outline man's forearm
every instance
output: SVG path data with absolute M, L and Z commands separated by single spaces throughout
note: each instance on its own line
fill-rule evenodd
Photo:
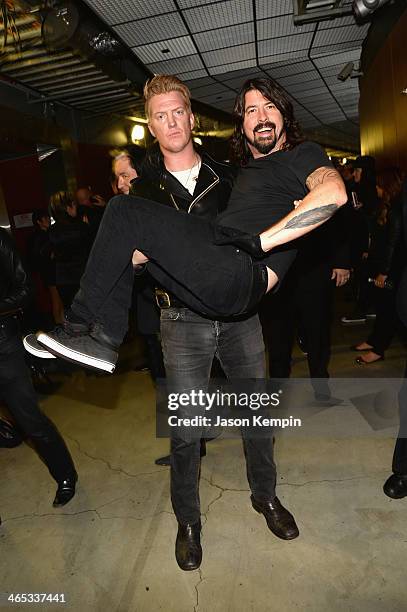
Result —
M 262 249 L 266 252 L 278 246 L 296 239 L 308 233 L 328 220 L 340 207 L 346 203 L 347 199 L 346 191 L 341 180 L 332 179 L 318 185 L 308 193 L 296 209 L 292 211 L 277 223 L 260 234 L 260 238 Z

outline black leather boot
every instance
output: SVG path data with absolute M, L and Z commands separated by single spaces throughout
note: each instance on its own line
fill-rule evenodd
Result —
M 402 475 L 392 474 L 387 480 L 383 486 L 383 490 L 386 495 L 391 498 L 395 499 L 399 499 L 403 498 L 407 496 L 407 475 Z
M 298 537 L 299 531 L 294 518 L 290 512 L 285 508 L 282 505 L 278 498 L 276 497 L 271 501 L 264 502 L 256 501 L 252 494 L 251 499 L 253 508 L 259 513 L 262 513 L 266 519 L 267 524 L 270 530 L 278 537 L 285 540 L 290 540 Z
M 199 521 L 192 525 L 190 524 L 182 525 L 178 523 L 178 531 L 176 541 L 175 554 L 177 562 L 180 568 L 185 571 L 191 571 L 199 568 L 202 560 L 202 550 L 200 540 L 201 522 Z
M 58 482 L 58 488 L 56 492 L 55 498 L 53 502 L 53 507 L 61 507 L 65 505 L 74 497 L 76 489 L 76 484 L 78 477 L 75 472 L 75 475 L 66 479 L 62 481 Z

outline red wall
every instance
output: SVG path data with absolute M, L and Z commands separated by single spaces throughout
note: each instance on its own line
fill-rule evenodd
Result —
M 111 164 L 111 158 L 109 154 L 112 148 L 109 146 L 95 145 L 84 143 L 78 143 L 76 148 L 77 158 L 77 168 L 76 172 L 78 187 L 85 186 L 90 186 L 94 194 L 99 194 L 108 200 L 113 195 L 110 184 Z
M 32 228 L 25 228 L 15 229 L 13 219 L 14 215 L 30 212 L 37 208 L 47 208 L 48 204 L 44 190 L 43 181 L 37 154 L 10 160 L 0 161 L 0 179 L 2 186 L 5 201 L 14 236 L 21 252 L 25 254 L 27 237 L 32 232 Z

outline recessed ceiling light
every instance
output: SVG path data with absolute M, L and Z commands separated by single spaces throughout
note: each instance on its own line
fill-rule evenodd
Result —
M 161 51 L 163 54 L 167 54 L 170 53 L 170 49 L 166 48 L 165 49 L 161 49 Z

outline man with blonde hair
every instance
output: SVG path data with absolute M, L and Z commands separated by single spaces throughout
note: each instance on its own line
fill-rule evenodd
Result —
M 171 175 L 180 183 L 180 198 L 171 197 L 172 207 L 138 197 L 116 197 L 110 202 L 93 249 L 66 329 L 39 335 L 38 342 L 58 356 L 109 371 L 114 369 L 119 345 L 126 330 L 126 315 L 131 293 L 133 271 L 130 264 L 145 265 L 160 285 L 190 309 L 208 319 L 249 318 L 266 292 L 276 288 L 295 258 L 295 250 L 284 245 L 326 222 L 348 199 L 342 181 L 320 146 L 302 141 L 289 99 L 283 90 L 272 79 L 255 79 L 244 84 L 235 104 L 236 126 L 234 144 L 242 168 L 234 185 L 228 205 L 214 220 L 205 218 L 199 210 L 204 195 L 222 183 L 218 174 L 213 172 L 212 181 L 198 199 L 194 190 L 200 188 L 200 174 L 207 165 L 204 157 L 194 150 L 190 135 L 195 120 L 179 90 L 147 96 L 149 128 L 158 141 L 160 150 L 165 160 L 164 177 Z M 272 456 L 271 437 L 245 439 L 252 507 L 265 516 L 268 526 L 279 538 L 292 539 L 299 535 L 294 519 L 275 496 L 275 468 Z M 182 451 L 191 444 L 186 439 L 182 444 L 172 447 L 174 470 L 178 460 L 185 489 L 178 490 L 189 518 L 185 524 L 180 522 L 176 549 L 178 561 L 183 569 L 196 569 L 201 562 L 199 496 L 197 484 L 199 457 L 195 449 L 192 461 L 181 461 Z M 186 210 L 179 208 L 188 191 L 194 198 Z M 73 327 L 79 324 L 89 326 L 89 332 L 76 335 Z M 214 326 L 217 344 L 219 326 Z M 148 178 L 148 164 L 142 172 Z M 180 313 L 175 313 L 171 320 L 177 320 Z M 203 379 L 198 377 L 197 387 Z

